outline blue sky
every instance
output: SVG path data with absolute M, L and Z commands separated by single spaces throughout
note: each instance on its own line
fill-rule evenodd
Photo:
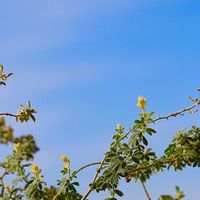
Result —
M 15 129 L 15 135 L 32 133 L 36 138 L 41 150 L 36 156 L 36 162 L 42 167 L 46 180 L 54 185 L 60 176 L 59 171 L 63 164 L 59 160 L 60 155 L 65 154 L 70 157 L 74 169 L 86 163 L 101 160 L 110 142 L 116 124 L 120 122 L 127 128 L 131 126 L 139 111 L 136 105 L 137 95 L 144 95 L 148 102 L 148 110 L 152 110 L 161 115 L 180 109 L 191 104 L 187 99 L 187 95 L 196 96 L 200 95 L 194 90 L 199 87 L 200 61 L 200 2 L 196 0 L 170 0 L 164 1 L 150 0 L 125 0 L 77 1 L 47 1 L 43 0 L 25 1 L 7 1 L 2 0 L 0 18 L 0 61 L 5 67 L 8 72 L 14 72 L 14 76 L 9 80 L 6 88 L 1 88 L 2 97 L 0 107 L 1 111 L 17 112 L 19 103 L 25 103 L 29 98 L 38 111 L 36 123 L 16 124 L 13 119 L 8 119 Z M 200 194 L 196 186 L 200 177 L 198 169 L 187 169 L 183 172 L 176 174 L 172 171 L 156 175 L 147 184 L 154 200 L 161 194 L 174 192 L 174 186 L 179 185 L 187 195 L 186 200 L 198 199 Z M 154 149 L 161 153 L 171 139 L 175 131 L 184 128 L 188 128 L 193 124 L 199 125 L 199 114 L 161 122 L 158 126 L 158 134 L 151 139 L 151 144 Z M 122 181 L 121 187 L 126 191 L 123 200 L 138 199 L 145 199 L 141 186 L 133 183 L 127 184 Z M 83 183 L 80 190 L 84 192 L 87 188 L 87 183 L 91 180 L 95 169 L 91 168 L 83 173 L 80 178 Z M 101 200 L 105 196 L 93 194 L 90 199 Z

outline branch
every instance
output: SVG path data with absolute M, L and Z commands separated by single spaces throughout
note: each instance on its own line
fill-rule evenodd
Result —
M 151 163 L 151 164 L 137 168 L 131 171 L 130 171 L 129 175 L 132 176 L 133 176 L 134 173 L 140 171 L 146 170 L 150 168 L 155 164 L 153 163 Z M 163 161 L 163 164 L 167 164 L 175 162 L 175 163 L 178 162 L 176 163 L 181 162 L 177 159 L 170 159 Z
M 92 181 L 91 183 L 95 182 L 98 176 L 105 161 L 106 157 L 106 155 L 100 164 L 99 168 L 98 168 L 93 180 Z M 86 199 L 93 190 L 93 189 L 91 186 L 86 193 L 82 198 L 81 200 L 86 200 Z
M 141 183 L 146 195 L 148 200 L 151 200 L 151 198 L 149 194 L 143 181 L 141 179 L 140 181 Z
M 193 112 L 195 111 L 192 111 L 192 109 L 200 105 L 200 100 L 197 99 L 195 102 L 196 103 L 191 106 L 183 109 L 174 113 L 172 113 L 168 115 L 164 116 L 160 116 L 154 120 L 153 119 L 153 123 L 159 120 L 165 119 L 169 119 L 171 117 L 175 117 L 179 115 L 181 115 L 186 112 L 194 113 Z
M 8 113 L 0 113 L 0 116 L 9 116 L 17 118 L 19 115 Z
M 84 166 L 80 168 L 76 171 L 75 176 L 77 174 L 84 169 L 90 167 L 90 166 L 99 165 L 102 163 L 100 162 L 93 162 L 95 163 L 91 163 Z
M 4 185 L 3 178 L 4 180 L 4 178 L 8 173 L 6 169 L 5 170 L 1 176 L 0 175 L 0 179 L 2 186 L 1 195 L 5 194 L 4 193 L 4 188 L 5 190 Z

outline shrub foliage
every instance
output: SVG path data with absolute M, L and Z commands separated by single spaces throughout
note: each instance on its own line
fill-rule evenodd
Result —
M 108 150 L 105 154 L 103 159 L 99 162 L 90 163 L 75 170 L 71 169 L 70 164 L 70 160 L 67 156 L 63 155 L 59 158 L 64 164 L 61 170 L 62 177 L 56 186 L 48 186 L 42 175 L 42 171 L 37 164 L 32 163 L 35 154 L 39 149 L 32 135 L 23 135 L 19 137 L 15 137 L 11 126 L 6 125 L 5 117 L 14 117 L 17 122 L 23 123 L 31 120 L 35 121 L 35 117 L 36 109 L 32 108 L 29 100 L 27 106 L 20 105 L 20 109 L 17 114 L 5 113 L 0 113 L 0 143 L 3 145 L 12 144 L 13 150 L 11 155 L 6 155 L 4 160 L 0 164 L 1 169 L 0 182 L 0 198 L 4 200 L 20 200 L 24 199 L 31 200 L 84 200 L 89 199 L 90 193 L 94 191 L 99 192 L 104 191 L 108 191 L 108 197 L 104 200 L 116 200 L 123 196 L 123 192 L 119 188 L 119 183 L 121 179 L 125 179 L 127 183 L 134 181 L 140 181 L 148 200 L 152 200 L 144 183 L 156 173 L 173 168 L 175 171 L 182 170 L 187 166 L 200 167 L 200 127 L 193 126 L 188 130 L 180 130 L 173 137 L 171 142 L 165 150 L 162 156 L 158 156 L 149 146 L 148 140 L 157 133 L 153 125 L 161 120 L 172 118 L 185 113 L 196 113 L 196 108 L 200 103 L 198 99 L 189 98 L 192 102 L 190 106 L 179 111 L 165 116 L 154 117 L 156 113 L 146 111 L 146 99 L 143 97 L 138 97 L 138 101 L 137 105 L 141 110 L 138 116 L 131 128 L 127 130 L 120 124 L 117 125 L 113 136 L 113 140 Z M 88 187 L 88 191 L 84 194 L 80 194 L 78 191 L 79 184 L 78 179 L 78 175 L 84 169 L 96 165 L 97 169 L 93 179 Z M 167 195 L 161 195 L 158 200 L 180 200 L 184 198 L 183 192 L 176 185 L 176 191 L 175 196 Z M 4 74 L 4 70 L 2 65 L 0 65 L 0 85 L 6 85 L 7 78 L 13 73 Z M 13 182 L 6 183 L 7 177 Z

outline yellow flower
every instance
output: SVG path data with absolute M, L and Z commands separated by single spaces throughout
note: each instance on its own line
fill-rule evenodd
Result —
M 140 96 L 138 98 L 137 106 L 143 110 L 145 110 L 146 104 L 146 99 L 144 97 Z
M 5 184 L 4 187 L 7 192 L 10 192 L 10 189 L 8 184 Z
M 64 169 L 65 169 L 69 172 L 67 173 L 70 173 L 70 160 L 64 155 L 63 154 L 60 158 L 61 161 L 65 162 Z
M 70 163 L 70 160 L 64 155 L 63 154 L 60 158 L 60 160 L 66 163 Z
M 14 149 L 16 153 L 18 153 L 20 149 L 21 146 L 20 143 L 14 143 L 13 146 L 14 144 Z
M 10 158 L 8 157 L 5 158 L 5 163 L 8 164 L 9 164 L 10 160 Z
M 0 64 L 0 76 L 2 74 L 4 69 L 2 64 L 1 66 Z
M 39 169 L 39 168 L 36 164 L 32 164 L 31 172 L 36 175 L 39 175 L 41 173 L 41 169 Z
M 13 134 L 13 129 L 9 126 L 5 135 L 5 137 L 8 141 L 12 141 L 14 139 Z
M 120 124 L 117 124 L 117 128 L 118 130 L 122 130 L 123 128 L 124 127 Z

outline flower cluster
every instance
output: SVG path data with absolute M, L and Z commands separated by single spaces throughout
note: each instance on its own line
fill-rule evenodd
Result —
M 144 97 L 140 96 L 138 98 L 137 106 L 140 108 L 144 111 L 145 111 L 146 103 L 146 99 Z
M 67 172 L 68 174 L 70 171 L 70 161 L 67 156 L 63 155 L 60 157 L 60 160 L 64 162 L 65 163 L 64 168 Z
M 41 173 L 41 169 L 39 169 L 39 168 L 36 164 L 32 164 L 31 167 L 31 172 L 37 176 Z

